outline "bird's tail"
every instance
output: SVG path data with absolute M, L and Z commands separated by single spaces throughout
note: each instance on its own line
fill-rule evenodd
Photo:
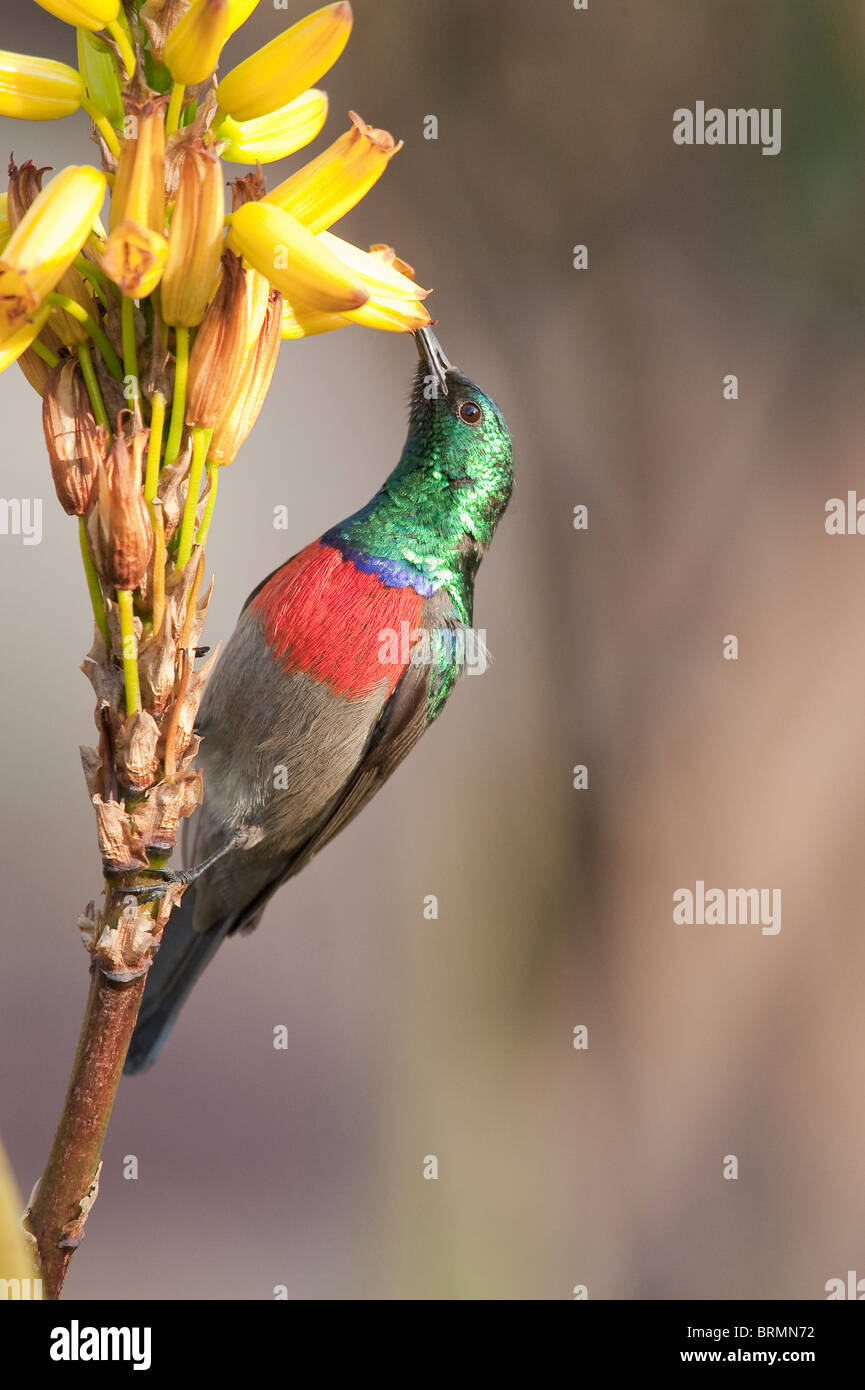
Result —
M 173 912 L 165 929 L 163 939 L 148 974 L 141 1007 L 124 1068 L 125 1074 L 136 1074 L 150 1067 L 156 1060 L 187 996 L 227 933 L 231 918 L 205 933 L 197 932 L 193 925 L 195 886 L 191 884 L 186 890 L 180 904 Z

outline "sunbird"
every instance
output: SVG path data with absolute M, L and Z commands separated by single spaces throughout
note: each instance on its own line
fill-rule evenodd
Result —
M 370 502 L 288 560 L 253 590 L 208 683 L 198 718 L 205 795 L 195 828 L 191 870 L 161 875 L 190 884 L 168 924 L 150 972 L 124 1070 L 135 1074 L 153 1064 L 192 986 L 226 935 L 253 930 L 269 898 L 362 809 L 440 713 L 465 665 L 471 641 L 475 574 L 512 493 L 512 445 L 506 422 L 493 400 L 449 362 L 429 327 L 415 333 L 420 359 L 410 405 L 408 434 L 399 462 Z

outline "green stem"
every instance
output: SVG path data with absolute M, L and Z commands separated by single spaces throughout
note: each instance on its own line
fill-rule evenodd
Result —
M 34 352 L 48 365 L 53 368 L 59 364 L 59 359 L 46 345 L 37 338 L 30 344 Z
M 152 397 L 151 406 L 152 410 L 144 486 L 144 495 L 145 501 L 150 507 L 157 492 L 161 448 L 165 417 L 166 401 L 164 393 L 157 390 Z
M 212 427 L 194 426 L 192 431 L 193 449 L 187 486 L 187 492 L 182 519 L 176 561 L 177 568 L 182 570 L 188 562 L 192 552 L 195 528 L 195 519 L 199 493 L 208 449 L 213 431 Z
M 105 28 L 115 41 L 118 47 L 128 77 L 132 77 L 135 70 L 135 56 L 129 39 L 117 19 L 106 24 Z
M 185 89 L 185 84 L 174 82 L 172 88 L 166 119 L 165 133 L 167 137 L 175 132 L 178 128 Z
M 176 459 L 180 450 L 186 403 L 186 392 L 189 356 L 189 328 L 178 325 L 176 329 L 176 359 L 173 401 L 170 428 L 165 453 L 165 464 L 170 466 Z
M 81 255 L 75 258 L 74 265 L 81 275 L 92 285 L 104 307 L 108 309 L 107 277 L 96 265 L 85 257 Z
M 106 651 L 110 650 L 110 641 L 108 623 L 102 594 L 99 581 L 91 555 L 85 527 L 84 517 L 79 518 L 79 537 L 87 584 L 95 621 L 106 647 Z
M 131 590 L 117 589 L 117 599 L 119 612 L 122 659 L 126 697 L 126 711 L 128 717 L 141 711 L 141 698 L 137 662 L 137 642 L 134 629 L 134 619 L 133 598 Z
M 135 336 L 134 314 L 135 308 L 134 300 L 124 295 L 121 304 L 121 332 L 124 373 L 124 385 L 128 388 L 130 376 L 134 382 L 135 402 L 138 402 L 139 388 L 138 369 Z
M 207 468 L 207 474 L 209 482 L 209 490 L 202 521 L 195 538 L 195 544 L 202 547 L 206 541 L 215 505 L 219 472 L 219 467 L 215 464 L 209 464 Z
M 91 101 L 87 96 L 83 94 L 80 98 L 80 105 L 90 117 L 102 136 L 105 143 L 112 155 L 117 158 L 120 152 L 120 143 L 116 132 L 106 117 Z
M 93 411 L 97 423 L 103 425 L 111 433 L 110 425 L 103 399 L 90 354 L 90 350 L 87 344 L 83 343 L 78 345 L 77 354 Z
M 98 348 L 108 371 L 114 378 L 122 383 L 123 373 L 120 361 L 104 332 L 90 315 L 73 299 L 55 291 L 48 294 L 45 298 L 47 303 L 64 310 L 84 326 Z

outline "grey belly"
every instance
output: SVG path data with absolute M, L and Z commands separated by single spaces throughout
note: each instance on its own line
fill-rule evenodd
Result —
M 199 863 L 240 828 L 256 826 L 262 837 L 253 848 L 232 851 L 203 876 L 196 886 L 195 926 L 200 931 L 242 909 L 281 873 L 284 865 L 319 825 L 357 765 L 385 703 L 386 679 L 373 694 L 349 701 L 300 673 L 287 675 L 269 656 L 259 618 L 248 610 L 242 616 L 210 680 L 202 704 L 198 726 L 203 738 L 199 760 L 204 774 L 204 805 L 199 815 L 190 862 Z

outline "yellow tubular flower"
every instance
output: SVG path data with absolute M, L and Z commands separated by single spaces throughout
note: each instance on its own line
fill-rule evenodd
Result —
M 54 177 L 38 195 L 10 237 L 0 261 L 0 344 L 4 342 L 32 316 L 47 295 L 53 290 L 80 250 L 89 233 L 104 196 L 107 181 L 102 173 L 88 166 L 71 166 Z
M 258 4 L 260 0 L 229 0 L 229 25 L 228 32 L 229 36 L 236 32 L 247 20 Z
M 33 120 L 50 120 L 68 116 L 79 109 L 85 93 L 83 80 L 76 70 L 62 62 L 0 50 L 0 115 Z
M 414 331 L 431 323 L 431 318 L 425 307 L 418 301 L 389 302 L 372 294 L 366 304 L 359 309 L 346 315 L 344 321 L 379 330 L 399 332 Z
M 218 131 L 218 139 L 226 142 L 222 155 L 223 159 L 238 163 L 270 162 L 287 157 L 313 140 L 324 124 L 328 110 L 328 98 L 324 92 L 313 88 L 303 93 L 293 101 L 265 116 L 246 122 L 238 122 L 228 115 L 223 118 Z
M 294 340 L 336 330 L 347 326 L 347 319 L 340 315 L 307 309 L 301 306 L 295 306 L 289 301 L 283 298 L 281 317 L 281 338 L 287 340 Z
M 369 297 L 361 281 L 317 238 L 281 208 L 260 202 L 248 202 L 231 214 L 228 244 L 286 296 L 306 307 L 338 313 L 361 307 Z
M 353 126 L 327 149 L 266 195 L 263 201 L 275 203 L 296 218 L 315 234 L 325 230 L 357 204 L 368 192 L 383 173 L 389 161 L 402 147 L 388 132 L 371 127 L 354 112 L 348 112 Z
M 352 323 L 379 330 L 404 332 L 413 331 L 429 324 L 431 320 L 429 313 L 419 301 L 404 301 L 399 307 L 378 302 L 375 295 L 371 295 L 366 304 L 359 309 L 343 315 L 334 315 L 306 309 L 283 300 L 281 323 L 281 338 L 288 340 L 294 340 L 344 328 Z
M 164 46 L 163 60 L 175 82 L 190 86 L 206 80 L 216 67 L 221 50 L 230 32 L 231 8 L 230 0 L 193 0 L 192 4 L 169 33 Z
M 339 58 L 347 42 L 352 27 L 352 10 L 347 0 L 339 0 L 308 15 L 229 72 L 217 86 L 219 107 L 241 122 L 265 115 L 288 103 L 317 81 Z
M 41 191 L 43 170 L 37 168 L 29 159 L 20 168 L 11 162 L 9 169 L 9 190 L 6 196 L 6 208 L 11 231 L 18 226 Z M 92 310 L 92 298 L 85 282 L 78 270 L 71 265 L 60 278 L 55 288 L 57 292 L 75 301 L 88 313 Z M 55 309 L 48 320 L 63 344 L 73 344 L 85 341 L 88 335 L 84 325 L 62 309 Z
M 102 259 L 102 268 L 128 297 L 144 297 L 153 291 L 161 276 L 167 249 L 163 233 L 165 220 L 164 149 L 165 132 L 162 101 L 149 101 L 129 111 L 136 135 L 123 141 L 112 195 L 108 237 Z
M 200 144 L 188 147 L 183 153 L 162 281 L 161 296 L 162 316 L 168 324 L 192 327 L 199 323 L 216 287 L 222 250 L 225 207 L 222 169 L 219 159 Z
M 67 23 L 95 31 L 104 28 L 110 23 L 117 19 L 120 6 L 119 0 L 35 0 L 40 7 Z
M 372 294 L 381 300 L 392 300 L 396 302 L 425 299 L 431 291 L 421 288 L 407 275 L 396 269 L 393 255 L 389 248 L 377 247 L 375 251 L 366 252 L 329 232 L 322 232 L 315 239 L 347 266 Z
M 366 275 L 370 296 L 362 308 L 339 315 L 315 312 L 285 300 L 282 311 L 281 336 L 285 339 L 296 339 L 335 330 L 352 323 L 385 331 L 413 331 L 430 323 L 430 316 L 420 300 L 430 293 L 413 283 L 411 267 L 397 258 L 392 248 L 384 245 L 373 246 L 368 254 L 333 236 L 326 240 L 338 250 L 346 247 L 360 273 Z

